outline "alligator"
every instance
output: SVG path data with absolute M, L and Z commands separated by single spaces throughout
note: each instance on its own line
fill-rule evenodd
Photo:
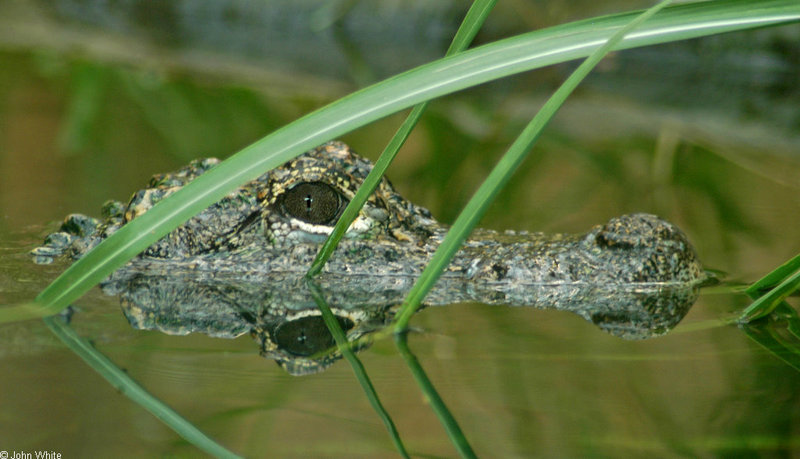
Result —
M 128 319 L 144 328 L 155 328 L 174 333 L 202 332 L 233 337 L 260 323 L 319 315 L 312 297 L 300 283 L 315 255 L 372 167 L 372 163 L 336 140 L 320 146 L 255 179 L 192 218 L 138 255 L 100 284 L 106 293 L 121 295 Z M 654 215 L 639 213 L 617 217 L 582 234 L 547 234 L 538 232 L 475 230 L 463 245 L 424 302 L 427 306 L 469 301 L 570 310 L 608 331 L 624 338 L 641 338 L 663 333 L 679 321 L 697 297 L 697 287 L 708 279 L 691 244 L 677 227 Z M 428 210 L 405 200 L 384 177 L 347 231 L 333 255 L 316 279 L 341 320 L 358 323 L 358 311 L 370 306 L 384 312 L 400 302 L 447 233 L 448 227 L 436 221 Z M 79 258 L 111 234 L 219 162 L 215 159 L 202 159 L 171 173 L 155 175 L 145 188 L 136 192 L 127 204 L 112 200 L 102 207 L 102 220 L 74 213 L 32 253 L 35 263 L 46 264 L 61 258 Z M 208 319 L 215 304 L 232 304 L 234 332 L 216 330 L 227 327 Z M 178 308 L 184 324 L 165 328 L 159 308 Z M 291 358 L 285 355 L 278 361 L 289 362 Z

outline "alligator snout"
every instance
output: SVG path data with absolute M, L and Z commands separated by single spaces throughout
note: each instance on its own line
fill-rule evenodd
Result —
M 582 235 L 531 233 L 496 233 L 483 231 L 477 232 L 476 238 L 469 241 L 454 262 L 456 266 L 461 265 L 470 279 L 525 284 L 694 284 L 706 278 L 693 248 L 684 234 L 674 225 L 654 215 L 640 213 L 616 217 Z
M 639 213 L 613 218 L 599 229 L 588 234 L 589 239 L 593 238 L 593 242 L 599 250 L 598 262 L 608 267 L 609 271 L 615 273 L 622 281 L 648 283 L 692 283 L 702 280 L 705 276 L 694 249 L 682 231 L 674 225 L 654 215 Z

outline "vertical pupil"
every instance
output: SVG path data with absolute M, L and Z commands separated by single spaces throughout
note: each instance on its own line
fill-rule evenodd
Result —
M 281 199 L 280 204 L 284 213 L 288 216 L 294 217 L 306 222 L 316 224 L 330 224 L 337 216 L 342 202 L 340 194 L 330 186 L 321 182 L 303 182 L 287 190 Z

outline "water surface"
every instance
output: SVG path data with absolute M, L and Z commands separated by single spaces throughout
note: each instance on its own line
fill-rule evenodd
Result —
M 481 225 L 496 229 L 579 232 L 628 212 L 654 212 L 684 228 L 706 266 L 724 271 L 730 281 L 752 281 L 800 251 L 798 184 L 800 175 L 797 62 L 799 26 L 734 34 L 612 56 L 567 104 Z M 488 457 L 772 454 L 789 456 L 798 446 L 798 374 L 723 320 L 748 304 L 744 296 L 707 290 L 676 329 L 660 339 L 623 341 L 570 313 L 473 304 L 428 308 L 414 317 L 411 345 L 478 454 Z M 278 80 L 260 80 L 269 65 L 247 56 L 232 64 L 212 48 L 200 68 L 180 46 L 134 48 L 139 59 L 122 59 L 114 46 L 89 48 L 69 42 L 125 44 L 124 37 L 81 27 L 80 35 L 71 23 L 52 30 L 65 35 L 61 45 L 37 38 L 4 41 L 0 56 L 0 302 L 8 305 L 31 299 L 65 266 L 34 266 L 24 254 L 66 215 L 75 211 L 97 215 L 105 199 L 125 200 L 154 173 L 169 171 L 198 156 L 226 156 L 273 129 L 387 71 L 381 68 L 358 75 L 282 69 Z M 246 456 L 394 456 L 391 440 L 343 361 L 316 375 L 295 378 L 259 355 L 252 338 L 216 339 L 198 333 L 180 337 L 132 329 L 119 309 L 119 300 L 94 289 L 77 303 L 72 326 L 144 386 L 226 447 Z M 195 449 L 108 385 L 36 321 L 0 326 L 0 450 L 55 450 L 69 456 L 196 454 Z M 436 101 L 388 176 L 405 197 L 430 208 L 439 219 L 450 223 L 491 165 L 569 68 L 558 66 Z M 391 341 L 384 339 L 359 355 L 411 453 L 416 455 L 449 456 L 456 454 Z M 374 159 L 402 118 L 394 116 L 344 138 L 357 152 Z M 488 31 L 499 36 L 524 27 L 518 23 L 494 22 Z M 544 8 L 527 18 L 567 18 Z M 622 2 L 621 8 L 641 7 L 638 2 Z

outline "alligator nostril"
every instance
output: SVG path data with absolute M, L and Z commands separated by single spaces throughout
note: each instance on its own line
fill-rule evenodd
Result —
M 670 234 L 670 229 L 664 221 L 653 215 L 645 214 L 631 214 L 614 218 L 602 226 L 596 237 L 598 245 L 606 247 L 624 248 L 641 247 L 646 247 L 667 239 Z
M 506 277 L 508 271 L 508 267 L 502 264 L 498 263 L 494 263 L 491 267 L 494 276 L 496 280 L 501 280 Z

